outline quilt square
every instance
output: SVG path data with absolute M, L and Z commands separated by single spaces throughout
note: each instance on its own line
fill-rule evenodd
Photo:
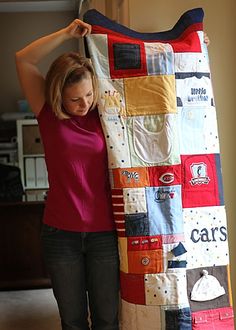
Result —
M 149 178 L 150 182 L 150 186 L 162 186 L 166 185 L 168 186 L 173 185 L 177 185 L 181 184 L 182 180 L 181 173 L 181 165 L 179 164 L 180 165 L 160 166 L 156 166 L 148 167 Z
M 132 251 L 149 250 L 157 250 L 162 249 L 162 237 L 159 235 L 155 236 L 148 236 L 128 237 L 128 251 Z
M 182 197 L 183 207 L 186 208 L 224 205 L 223 194 L 220 158 L 219 154 L 201 154 L 197 155 L 181 155 L 182 165 L 183 182 L 182 191 Z
M 162 273 L 163 271 L 163 265 L 162 250 L 160 249 L 158 250 L 150 250 L 132 251 L 128 251 L 128 265 L 129 273 L 138 274 L 147 274 L 152 273 L 150 274 Z
M 112 79 L 128 77 L 141 76 L 147 76 L 146 61 L 144 44 L 142 41 L 134 40 L 129 38 L 116 35 L 112 36 L 108 35 L 108 45 L 110 74 Z
M 125 221 L 126 235 L 129 236 L 145 236 L 149 235 L 149 222 L 147 213 L 137 213 L 133 214 L 126 214 L 125 217 Z
M 200 42 L 201 52 L 185 52 L 187 51 L 181 52 L 175 52 L 174 54 L 175 72 L 178 73 L 190 73 L 199 72 L 204 73 L 202 72 L 210 73 L 208 50 L 206 45 L 204 41 L 204 32 L 202 31 L 197 31 L 198 36 Z
M 128 302 L 136 304 L 145 305 L 145 298 L 144 279 L 144 275 L 140 274 L 127 274 L 122 272 L 120 273 L 121 291 L 121 298 Z
M 125 232 L 125 218 L 124 209 L 123 190 L 121 189 L 112 189 L 112 199 L 113 215 L 116 227 L 117 233 L 119 237 L 123 237 L 126 235 Z
M 217 123 L 216 116 L 216 112 L 214 107 L 204 107 L 184 106 L 179 108 L 179 131 L 180 153 L 183 155 L 197 154 L 208 153 L 219 153 L 219 140 Z
M 191 269 L 199 267 L 208 267 L 212 265 L 212 261 L 214 260 L 214 265 L 227 265 L 229 262 L 228 239 L 225 206 L 213 206 L 211 207 L 204 207 L 188 208 L 183 210 L 183 216 L 185 232 L 185 244 L 187 251 L 187 268 Z
M 132 167 L 128 168 L 121 168 L 113 169 L 112 173 L 113 175 L 113 179 L 114 187 L 117 188 L 142 188 L 150 185 L 149 182 L 148 172 L 147 168 L 143 167 Z
M 90 55 L 92 62 L 93 60 L 93 65 L 95 69 L 97 77 L 100 78 L 111 78 L 110 76 L 110 72 L 108 64 L 107 66 L 108 48 L 108 38 L 106 34 L 91 34 L 88 39 L 87 37 L 86 39 L 87 45 L 91 50 L 93 50 Z M 98 57 L 93 55 L 98 53 Z
M 183 304 L 188 305 L 188 300 L 186 288 L 187 283 L 186 280 L 186 270 L 181 270 L 172 273 L 152 274 L 148 274 L 144 275 L 145 277 L 145 287 L 146 305 L 169 305 L 174 304 L 178 305 Z
M 219 330 L 225 329 L 230 330 L 234 330 L 234 313 L 232 307 L 227 307 L 223 308 L 219 308 L 201 311 L 192 313 L 192 329 L 195 330 L 208 330 L 210 329 Z
M 204 267 L 187 270 L 187 288 L 190 306 L 193 312 L 200 311 L 217 308 L 228 307 L 230 306 L 230 291 L 228 279 L 228 274 L 229 270 L 227 266 L 214 266 L 212 267 Z M 202 285 L 198 285 L 199 289 L 198 288 L 199 301 L 191 299 L 191 295 L 193 288 L 197 281 L 201 280 L 203 277 L 204 272 L 207 272 L 209 275 L 215 277 L 208 280 L 207 286 L 209 290 L 204 290 L 204 279 L 202 281 Z M 212 297 L 212 292 L 219 293 L 219 297 Z M 223 292 L 220 294 L 220 288 L 223 288 Z M 203 295 L 205 298 L 203 299 Z
M 174 53 L 172 48 L 170 44 L 157 42 L 155 43 L 145 43 L 146 58 L 148 75 L 173 74 L 174 74 Z
M 141 53 L 140 46 L 139 44 L 125 43 L 114 43 L 113 45 L 114 61 L 114 69 L 117 70 L 140 69 L 141 67 Z
M 157 325 L 162 323 L 161 322 L 160 308 L 155 306 L 136 305 L 129 303 L 124 300 L 121 300 L 121 306 L 120 325 L 120 329 L 125 330 L 131 330 L 144 329 L 153 330 L 157 330 Z
M 175 79 L 175 75 L 158 75 L 156 76 L 133 77 L 124 79 L 124 88 L 126 99 L 126 116 L 131 116 L 150 115 L 172 113 L 177 113 L 176 104 Z
M 175 185 L 177 186 L 166 186 L 154 187 L 146 188 L 147 208 L 148 212 L 149 224 L 149 229 L 150 235 L 161 235 L 159 234 L 167 235 L 174 234 L 183 233 L 184 229 L 183 228 L 182 207 L 181 200 L 181 186 Z
M 181 329 L 188 330 L 192 330 L 191 310 L 190 309 L 190 308 L 181 308 L 179 309 L 166 309 L 165 312 L 165 330 L 172 330 Z
M 128 273 L 128 242 L 126 237 L 118 237 L 118 243 L 119 253 L 120 259 L 119 257 L 120 263 L 120 271 L 125 272 L 123 273 Z
M 163 248 L 162 246 L 163 252 L 164 272 L 169 272 L 167 271 L 176 268 L 186 268 L 186 258 L 187 258 L 185 246 L 185 241 L 184 243 L 180 242 L 176 242 L 176 243 L 163 244 Z
M 176 95 L 179 99 L 183 107 L 184 106 L 193 106 L 206 107 L 210 107 L 214 105 L 214 101 L 212 88 L 210 76 L 199 73 L 198 75 L 193 73 L 191 76 L 185 78 L 185 74 L 183 79 L 176 79 Z
M 125 209 L 125 213 L 128 214 L 141 213 L 145 213 L 147 212 L 146 203 L 145 192 L 145 188 L 124 188 L 123 191 L 124 196 L 124 200 L 125 204 L 124 205 Z
M 176 114 L 158 114 L 160 115 L 135 116 L 127 117 L 126 124 L 130 153 L 131 167 L 148 167 L 157 165 L 160 166 L 180 164 L 179 144 L 177 116 Z

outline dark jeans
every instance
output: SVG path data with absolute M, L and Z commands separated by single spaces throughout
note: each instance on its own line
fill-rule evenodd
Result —
M 191 315 L 190 308 L 182 308 L 184 309 L 174 310 L 167 310 L 166 313 L 166 330 L 191 330 L 192 328 Z
M 88 305 L 89 303 L 90 316 L 92 325 L 90 329 L 103 330 L 115 330 L 119 329 L 118 323 L 119 269 L 119 263 L 116 232 L 95 232 L 87 233 L 64 231 L 45 225 L 44 224 L 42 232 L 42 238 L 44 257 L 46 264 L 52 283 L 53 290 L 58 306 L 63 330 L 85 330 L 89 329 L 88 320 Z

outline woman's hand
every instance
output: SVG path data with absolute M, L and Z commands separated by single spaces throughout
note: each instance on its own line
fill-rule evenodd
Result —
M 72 37 L 78 38 L 83 37 L 91 33 L 92 28 L 91 25 L 84 22 L 78 19 L 75 19 L 69 26 L 65 28 L 66 32 L 67 33 Z
M 206 46 L 209 46 L 210 42 L 210 40 L 207 34 L 204 32 L 204 44 L 205 42 Z

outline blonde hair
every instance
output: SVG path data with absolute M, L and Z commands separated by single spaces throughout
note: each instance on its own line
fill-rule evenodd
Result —
M 96 106 L 98 98 L 98 86 L 96 76 L 90 60 L 82 56 L 78 53 L 74 52 L 69 52 L 60 56 L 52 63 L 46 76 L 46 80 L 45 93 L 46 101 L 51 107 L 53 111 L 59 119 L 66 119 L 71 117 L 64 111 L 62 104 L 62 93 L 65 87 L 69 86 L 82 80 L 86 78 L 90 75 L 92 80 L 93 90 L 93 103 L 90 109 L 94 109 Z

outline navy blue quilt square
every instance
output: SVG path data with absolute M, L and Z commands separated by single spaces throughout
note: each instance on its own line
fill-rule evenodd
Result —
M 139 44 L 127 43 L 114 43 L 113 45 L 114 59 L 114 66 L 115 70 L 136 69 L 141 69 L 141 53 L 140 46 Z
M 139 213 L 135 214 L 126 214 L 125 217 L 125 222 L 126 236 L 148 236 L 149 234 L 149 223 L 148 218 L 146 213 Z

